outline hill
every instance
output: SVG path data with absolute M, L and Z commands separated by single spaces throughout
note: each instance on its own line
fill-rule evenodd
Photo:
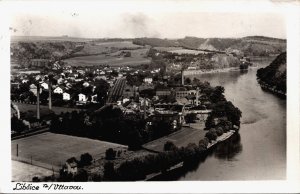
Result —
M 272 90 L 277 90 L 281 92 L 286 93 L 286 70 L 287 66 L 286 59 L 286 52 L 284 52 L 277 56 L 275 60 L 268 66 L 267 67 L 258 69 L 257 74 L 257 78 L 258 78 L 261 85 L 265 85 L 269 88 L 268 89 L 272 88 Z
M 140 45 L 149 45 L 155 47 L 181 47 L 190 49 L 205 50 L 226 52 L 230 52 L 235 53 L 240 55 L 255 56 L 268 56 L 277 55 L 282 52 L 286 52 L 286 40 L 261 36 L 250 36 L 242 38 L 209 38 L 187 37 L 180 39 L 175 40 L 152 38 L 140 38 L 132 40 L 134 43 Z

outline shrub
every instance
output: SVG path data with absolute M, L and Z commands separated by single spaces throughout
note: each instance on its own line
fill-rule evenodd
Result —
M 104 179 L 107 180 L 111 180 L 115 177 L 115 173 L 114 164 L 111 162 L 106 162 L 104 165 Z
M 210 140 L 208 141 L 216 140 L 218 136 L 216 130 L 215 129 L 211 129 L 205 134 L 205 138 L 206 137 Z
M 88 181 L 88 175 L 87 171 L 83 169 L 79 169 L 77 173 L 77 174 L 74 175 L 74 181 L 77 182 L 84 182 Z
M 176 150 L 177 149 L 176 145 L 172 142 L 171 141 L 167 141 L 164 145 L 164 151 L 169 151 Z
M 205 138 L 200 140 L 199 143 L 199 147 L 205 148 L 206 149 L 208 145 L 209 141 L 209 139 L 205 137 Z
M 220 127 L 218 127 L 216 131 L 217 135 L 220 136 L 224 133 L 223 129 Z
M 115 159 L 116 155 L 116 151 L 111 148 L 109 148 L 108 150 L 107 148 L 105 155 L 106 155 L 106 159 L 108 160 L 112 160 Z
M 85 166 L 90 165 L 93 159 L 93 157 L 88 153 L 84 153 L 86 154 L 82 154 L 80 158 L 80 162 L 79 162 L 81 166 Z

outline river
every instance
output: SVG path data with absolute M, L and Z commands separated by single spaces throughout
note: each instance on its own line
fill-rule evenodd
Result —
M 256 75 L 257 67 L 263 67 L 269 64 L 272 59 L 267 60 L 255 60 L 253 62 L 256 67 L 249 68 L 247 72 L 234 71 L 218 73 L 205 74 L 194 76 L 201 80 L 208 80 L 213 86 L 220 85 L 225 88 L 225 97 L 229 100 L 242 111 L 241 126 L 237 140 L 234 146 L 225 143 L 221 144 L 215 149 L 213 153 L 206 157 L 205 161 L 200 163 L 194 170 L 187 171 L 178 177 L 179 180 L 276 180 L 285 179 L 286 175 L 286 100 L 278 98 L 278 97 L 261 89 L 256 80 Z

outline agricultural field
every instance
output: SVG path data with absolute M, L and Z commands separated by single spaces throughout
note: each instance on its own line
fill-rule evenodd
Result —
M 80 154 L 88 153 L 92 155 L 95 160 L 105 155 L 105 151 L 109 148 L 118 149 L 124 149 L 128 147 L 123 145 L 113 143 L 85 138 L 45 132 L 41 134 L 15 140 L 12 141 L 11 150 L 13 160 L 22 161 L 29 163 L 32 161 L 32 164 L 38 166 L 43 167 L 48 169 L 54 167 L 55 170 L 59 169 L 65 162 L 68 159 L 73 156 L 80 160 Z M 16 157 L 17 153 L 17 143 L 18 145 L 18 157 Z
M 164 52 L 164 51 L 167 52 L 181 54 L 195 54 L 193 55 L 200 54 L 205 54 L 209 52 L 197 50 L 187 49 L 182 48 L 184 47 L 155 47 L 153 48 L 159 51 Z
M 104 42 L 99 42 L 93 41 L 95 42 L 86 42 L 86 44 L 84 44 L 84 48 L 80 51 L 75 53 L 75 57 L 77 55 L 83 55 L 100 54 L 113 52 L 117 50 L 126 49 L 136 49 L 145 48 L 142 46 L 133 44 L 131 41 L 122 41 Z
M 83 56 L 75 57 L 64 60 L 68 65 L 75 66 L 89 66 L 100 65 L 121 66 L 125 65 L 128 66 L 134 66 L 142 64 L 149 64 L 151 61 L 151 59 L 146 57 L 148 50 L 147 48 L 141 48 L 143 49 L 129 50 L 122 50 L 116 51 L 112 53 L 106 54 L 102 54 L 87 56 Z M 119 53 L 124 52 L 130 52 L 131 56 L 127 57 L 123 56 Z

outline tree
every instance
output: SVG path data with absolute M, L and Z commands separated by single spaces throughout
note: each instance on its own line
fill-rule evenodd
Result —
M 174 150 L 178 149 L 176 145 L 171 141 L 167 141 L 164 145 L 164 151 L 174 151 Z
M 79 162 L 80 166 L 85 166 L 90 165 L 93 159 L 93 157 L 88 153 L 84 153 L 86 154 L 82 154 L 80 157 L 80 161 Z
M 116 178 L 115 175 L 114 163 L 110 162 L 106 162 L 104 165 L 104 179 L 107 180 L 112 180 Z
M 79 169 L 78 171 L 74 176 L 74 181 L 77 182 L 84 182 L 88 181 L 88 174 L 86 170 L 84 169 Z
M 185 121 L 188 123 L 195 123 L 195 122 L 197 118 L 197 114 L 195 113 L 188 113 L 185 117 Z
M 111 148 L 110 148 L 106 150 L 105 155 L 107 160 L 111 160 L 115 159 L 116 155 L 116 151 Z

